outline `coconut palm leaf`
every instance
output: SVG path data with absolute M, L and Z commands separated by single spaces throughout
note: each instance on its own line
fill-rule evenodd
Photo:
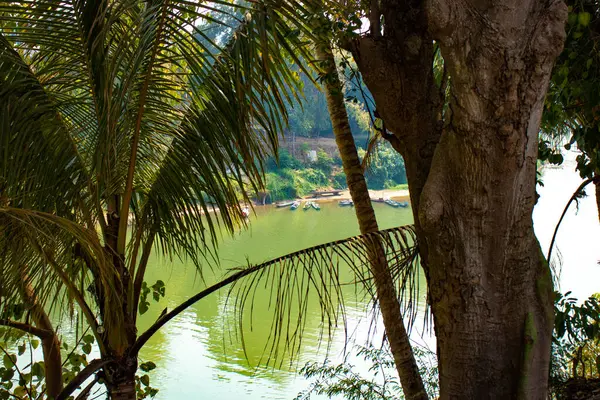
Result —
M 23 267 L 34 277 L 43 306 L 69 308 L 74 299 L 83 309 L 98 310 L 108 329 L 114 310 L 122 310 L 124 302 L 135 320 L 137 299 L 149 256 L 155 242 L 166 256 L 190 257 L 199 268 L 209 245 L 218 238 L 218 224 L 232 231 L 242 221 L 239 201 L 248 200 L 248 190 L 262 186 L 262 158 L 277 148 L 277 135 L 287 123 L 286 109 L 300 81 L 287 61 L 299 59 L 304 45 L 295 31 L 304 27 L 298 16 L 305 8 L 293 0 L 231 4 L 227 2 L 200 3 L 165 0 L 38 0 L 0 3 L 0 188 L 2 269 L 8 274 L 2 282 L 3 293 L 15 293 Z M 228 40 L 214 41 L 203 32 L 211 24 L 227 25 L 233 33 Z M 214 203 L 221 210 L 218 215 L 209 212 Z M 112 325 L 122 325 L 118 311 Z M 232 8 L 244 18 L 232 18 Z M 127 234 L 129 221 L 133 223 L 131 235 Z M 97 306 L 90 305 L 90 296 L 96 300 Z M 18 301 L 13 295 L 3 301 Z
M 398 285 L 398 296 L 404 312 L 412 323 L 416 315 L 419 295 L 419 263 L 414 226 L 403 226 L 327 243 L 298 251 L 260 264 L 234 269 L 228 277 L 200 292 L 172 310 L 164 314 L 146 331 L 142 333 L 132 348 L 132 352 L 137 352 L 160 328 L 189 307 L 210 294 L 226 286 L 231 285 L 228 298 L 232 307 L 225 307 L 238 317 L 237 333 L 244 344 L 243 314 L 249 309 L 253 313 L 254 294 L 259 291 L 270 293 L 269 310 L 274 316 L 269 336 L 265 343 L 264 353 L 267 357 L 267 362 L 274 361 L 281 363 L 286 356 L 293 360 L 302 343 L 302 337 L 306 324 L 310 298 L 316 298 L 319 304 L 321 323 L 321 336 L 331 337 L 336 326 L 341 323 L 345 326 L 344 286 L 351 285 L 375 302 L 375 293 L 370 271 L 369 254 L 371 248 L 376 244 L 383 247 L 395 280 Z M 252 329 L 252 314 L 249 328 Z M 261 314 L 268 311 L 261 308 Z

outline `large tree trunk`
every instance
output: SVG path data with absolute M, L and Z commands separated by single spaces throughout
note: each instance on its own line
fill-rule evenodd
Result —
M 329 43 L 323 42 L 317 44 L 317 52 L 324 74 L 324 84 L 329 112 L 337 145 L 339 150 L 350 193 L 355 206 L 355 210 L 360 229 L 362 234 L 378 231 L 378 226 L 354 140 L 352 135 L 344 102 L 344 97 L 342 88 L 335 65 L 335 61 Z M 412 350 L 407 332 L 404 325 L 401 309 L 383 248 L 377 237 L 374 237 L 372 242 L 371 267 L 375 282 L 376 291 L 387 336 L 406 399 L 428 399 Z
M 428 243 L 429 286 L 438 344 L 441 398 L 481 399 L 492 398 L 546 399 L 553 316 L 553 291 L 551 275 L 533 231 L 532 212 L 536 197 L 535 181 L 539 125 L 546 91 L 554 60 L 562 48 L 567 9 L 560 1 L 482 1 L 470 7 L 460 6 L 447 0 L 437 0 L 428 2 L 427 8 L 430 31 L 440 46 L 451 77 L 451 115 L 436 150 L 427 182 L 422 194 L 419 218 Z
M 544 398 L 546 394 L 553 314 L 552 280 L 533 232 L 531 215 L 535 199 L 535 171 L 538 132 L 543 102 L 553 62 L 562 47 L 566 9 L 559 1 L 481 1 L 464 5 L 446 0 L 412 1 L 382 0 L 379 8 L 370 11 L 382 13 L 385 28 L 355 41 L 351 47 L 365 81 L 374 96 L 379 111 L 397 140 L 394 147 L 404 156 L 422 253 L 428 282 L 437 338 L 442 398 L 478 399 L 491 398 Z M 435 117 L 440 115 L 442 94 L 435 92 L 431 77 L 431 38 L 440 44 L 451 82 L 450 107 L 442 136 Z
M 404 158 L 413 214 L 418 238 L 423 236 L 418 215 L 421 193 L 427 179 L 432 158 L 442 131 L 442 112 L 444 104 L 444 90 L 436 85 L 433 72 L 434 52 L 433 42 L 428 32 L 425 13 L 421 0 L 382 0 L 380 5 L 371 10 L 370 20 L 375 21 L 383 20 L 385 25 L 384 30 L 371 28 L 369 35 L 354 40 L 346 45 L 352 53 L 364 80 L 375 100 L 378 115 L 382 118 L 389 133 L 384 132 L 384 137 Z M 427 276 L 427 244 L 424 240 L 419 243 L 423 267 Z

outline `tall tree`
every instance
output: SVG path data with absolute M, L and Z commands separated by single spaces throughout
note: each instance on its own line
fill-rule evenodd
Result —
M 373 233 L 379 230 L 363 170 L 351 130 L 345 105 L 343 88 L 339 78 L 335 60 L 329 40 L 326 35 L 322 35 L 315 43 L 316 52 L 321 70 L 321 81 L 325 90 L 328 108 L 333 127 L 333 131 L 342 162 L 347 183 L 353 202 L 361 234 Z M 405 327 L 398 297 L 380 238 L 375 236 L 370 249 L 369 259 L 378 301 L 387 337 L 406 399 L 428 399 Z M 322 22 L 321 28 L 328 26 Z
M 553 295 L 550 271 L 534 235 L 531 216 L 535 198 L 535 173 L 538 133 L 543 104 L 553 63 L 562 48 L 566 7 L 561 1 L 543 0 L 493 2 L 484 0 L 474 4 L 459 4 L 444 0 L 416 1 L 381 0 L 371 2 L 368 11 L 370 26 L 368 33 L 345 44 L 352 52 L 377 105 L 377 109 L 393 135 L 387 138 L 404 157 L 422 257 L 427 278 L 438 346 L 441 398 L 545 398 L 546 394 L 553 315 Z M 449 107 L 446 115 L 442 115 L 445 85 L 435 86 L 432 72 L 434 41 L 440 48 L 449 81 Z
M 255 3 L 242 9 L 243 20 L 236 20 L 235 35 L 222 46 L 206 47 L 199 21 L 218 21 L 220 14 L 210 6 L 182 1 L 53 1 L 0 3 L 0 149 L 0 290 L 2 306 L 21 302 L 22 275 L 28 275 L 27 302 L 50 311 L 75 303 L 98 343 L 101 359 L 91 365 L 56 398 L 65 398 L 89 375 L 102 367 L 111 399 L 134 399 L 139 346 L 136 322 L 147 263 L 155 245 L 168 257 L 190 257 L 200 268 L 202 255 L 210 254 L 217 223 L 231 230 L 242 221 L 238 191 L 248 201 L 245 187 L 262 185 L 261 160 L 268 149 L 275 150 L 296 81 L 294 72 L 289 69 L 285 57 L 296 58 L 298 25 L 288 19 L 286 8 L 276 4 Z M 205 198 L 212 198 L 221 210 L 217 221 Z

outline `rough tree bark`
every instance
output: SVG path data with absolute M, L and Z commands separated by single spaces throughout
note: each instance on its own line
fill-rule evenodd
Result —
M 355 210 L 361 234 L 379 231 L 379 229 L 352 133 L 350 127 L 347 112 L 345 106 L 342 86 L 336 69 L 334 57 L 329 43 L 324 41 L 316 44 L 317 55 L 324 75 L 323 85 L 325 89 L 328 107 L 337 146 L 339 150 L 349 190 L 355 206 Z M 428 399 L 414 356 L 403 320 L 401 309 L 383 248 L 378 240 L 374 238 L 371 259 L 371 266 L 378 300 L 388 340 L 406 399 Z
M 457 4 L 449 0 L 434 0 L 426 4 L 430 31 L 439 44 L 451 77 L 450 116 L 432 162 L 429 178 L 422 194 L 419 217 L 428 245 L 431 302 L 436 329 L 442 398 L 511 398 L 542 399 L 546 397 L 553 316 L 553 290 L 550 272 L 533 231 L 532 213 L 535 202 L 535 182 L 538 134 L 544 99 L 554 60 L 562 48 L 567 10 L 561 1 L 481 1 L 469 6 Z
M 417 232 L 423 252 L 438 345 L 441 397 L 467 399 L 508 398 L 542 399 L 546 397 L 553 313 L 552 282 L 549 269 L 534 235 L 531 215 L 535 200 L 535 172 L 538 132 L 544 97 L 554 60 L 562 48 L 567 9 L 561 1 L 545 0 L 458 3 L 450 0 L 408 1 L 383 0 L 379 8 L 385 24 L 383 33 L 377 32 L 353 42 L 352 51 L 381 115 L 398 140 L 396 147 L 405 158 L 411 196 L 416 214 Z M 439 43 L 450 77 L 450 108 L 442 135 L 435 116 L 440 114 L 440 97 L 431 85 L 431 38 Z M 395 58 L 397 65 L 387 61 Z
M 411 202 L 417 234 L 420 238 L 422 234 L 417 212 L 419 208 L 421 191 L 425 184 L 434 152 L 442 131 L 442 111 L 444 104 L 444 91 L 436 86 L 433 73 L 434 49 L 433 42 L 428 32 L 425 12 L 421 0 L 383 0 L 379 3 L 375 0 L 370 11 L 371 29 L 369 34 L 344 44 L 352 53 L 361 73 L 365 83 L 374 97 L 378 113 L 390 134 L 384 134 L 384 138 L 404 157 Z M 427 265 L 427 243 L 423 240 L 419 245 L 423 264 Z M 380 29 L 375 21 L 384 20 L 384 30 Z

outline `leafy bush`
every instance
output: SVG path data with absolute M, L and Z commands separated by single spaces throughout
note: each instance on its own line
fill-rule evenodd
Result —
M 295 187 L 294 180 L 288 177 L 279 175 L 275 173 L 266 173 L 266 187 L 271 197 L 271 201 L 277 201 L 285 199 L 289 199 L 297 197 L 298 193 Z
M 346 189 L 347 187 L 346 175 L 343 171 L 339 171 L 335 173 L 334 173 L 331 178 L 333 187 L 336 189 Z
M 397 379 L 397 374 L 392 356 L 387 347 L 378 348 L 371 345 L 367 347 L 356 346 L 358 356 L 362 357 L 365 362 L 369 367 L 367 375 L 355 372 L 355 366 L 350 363 L 347 357 L 340 365 L 332 365 L 328 360 L 324 364 L 308 363 L 301 369 L 301 374 L 313 381 L 309 388 L 298 395 L 294 400 L 309 400 L 313 394 L 319 395 L 336 396 L 340 395 L 349 400 L 398 400 L 403 398 L 401 387 Z M 437 361 L 434 353 L 424 348 L 415 346 L 414 350 L 420 373 L 423 378 L 426 390 L 430 398 L 434 398 L 439 395 Z
M 329 175 L 331 174 L 334 164 L 334 159 L 330 156 L 321 148 L 317 149 L 317 161 L 312 165 L 316 168 L 323 172 L 324 174 Z

